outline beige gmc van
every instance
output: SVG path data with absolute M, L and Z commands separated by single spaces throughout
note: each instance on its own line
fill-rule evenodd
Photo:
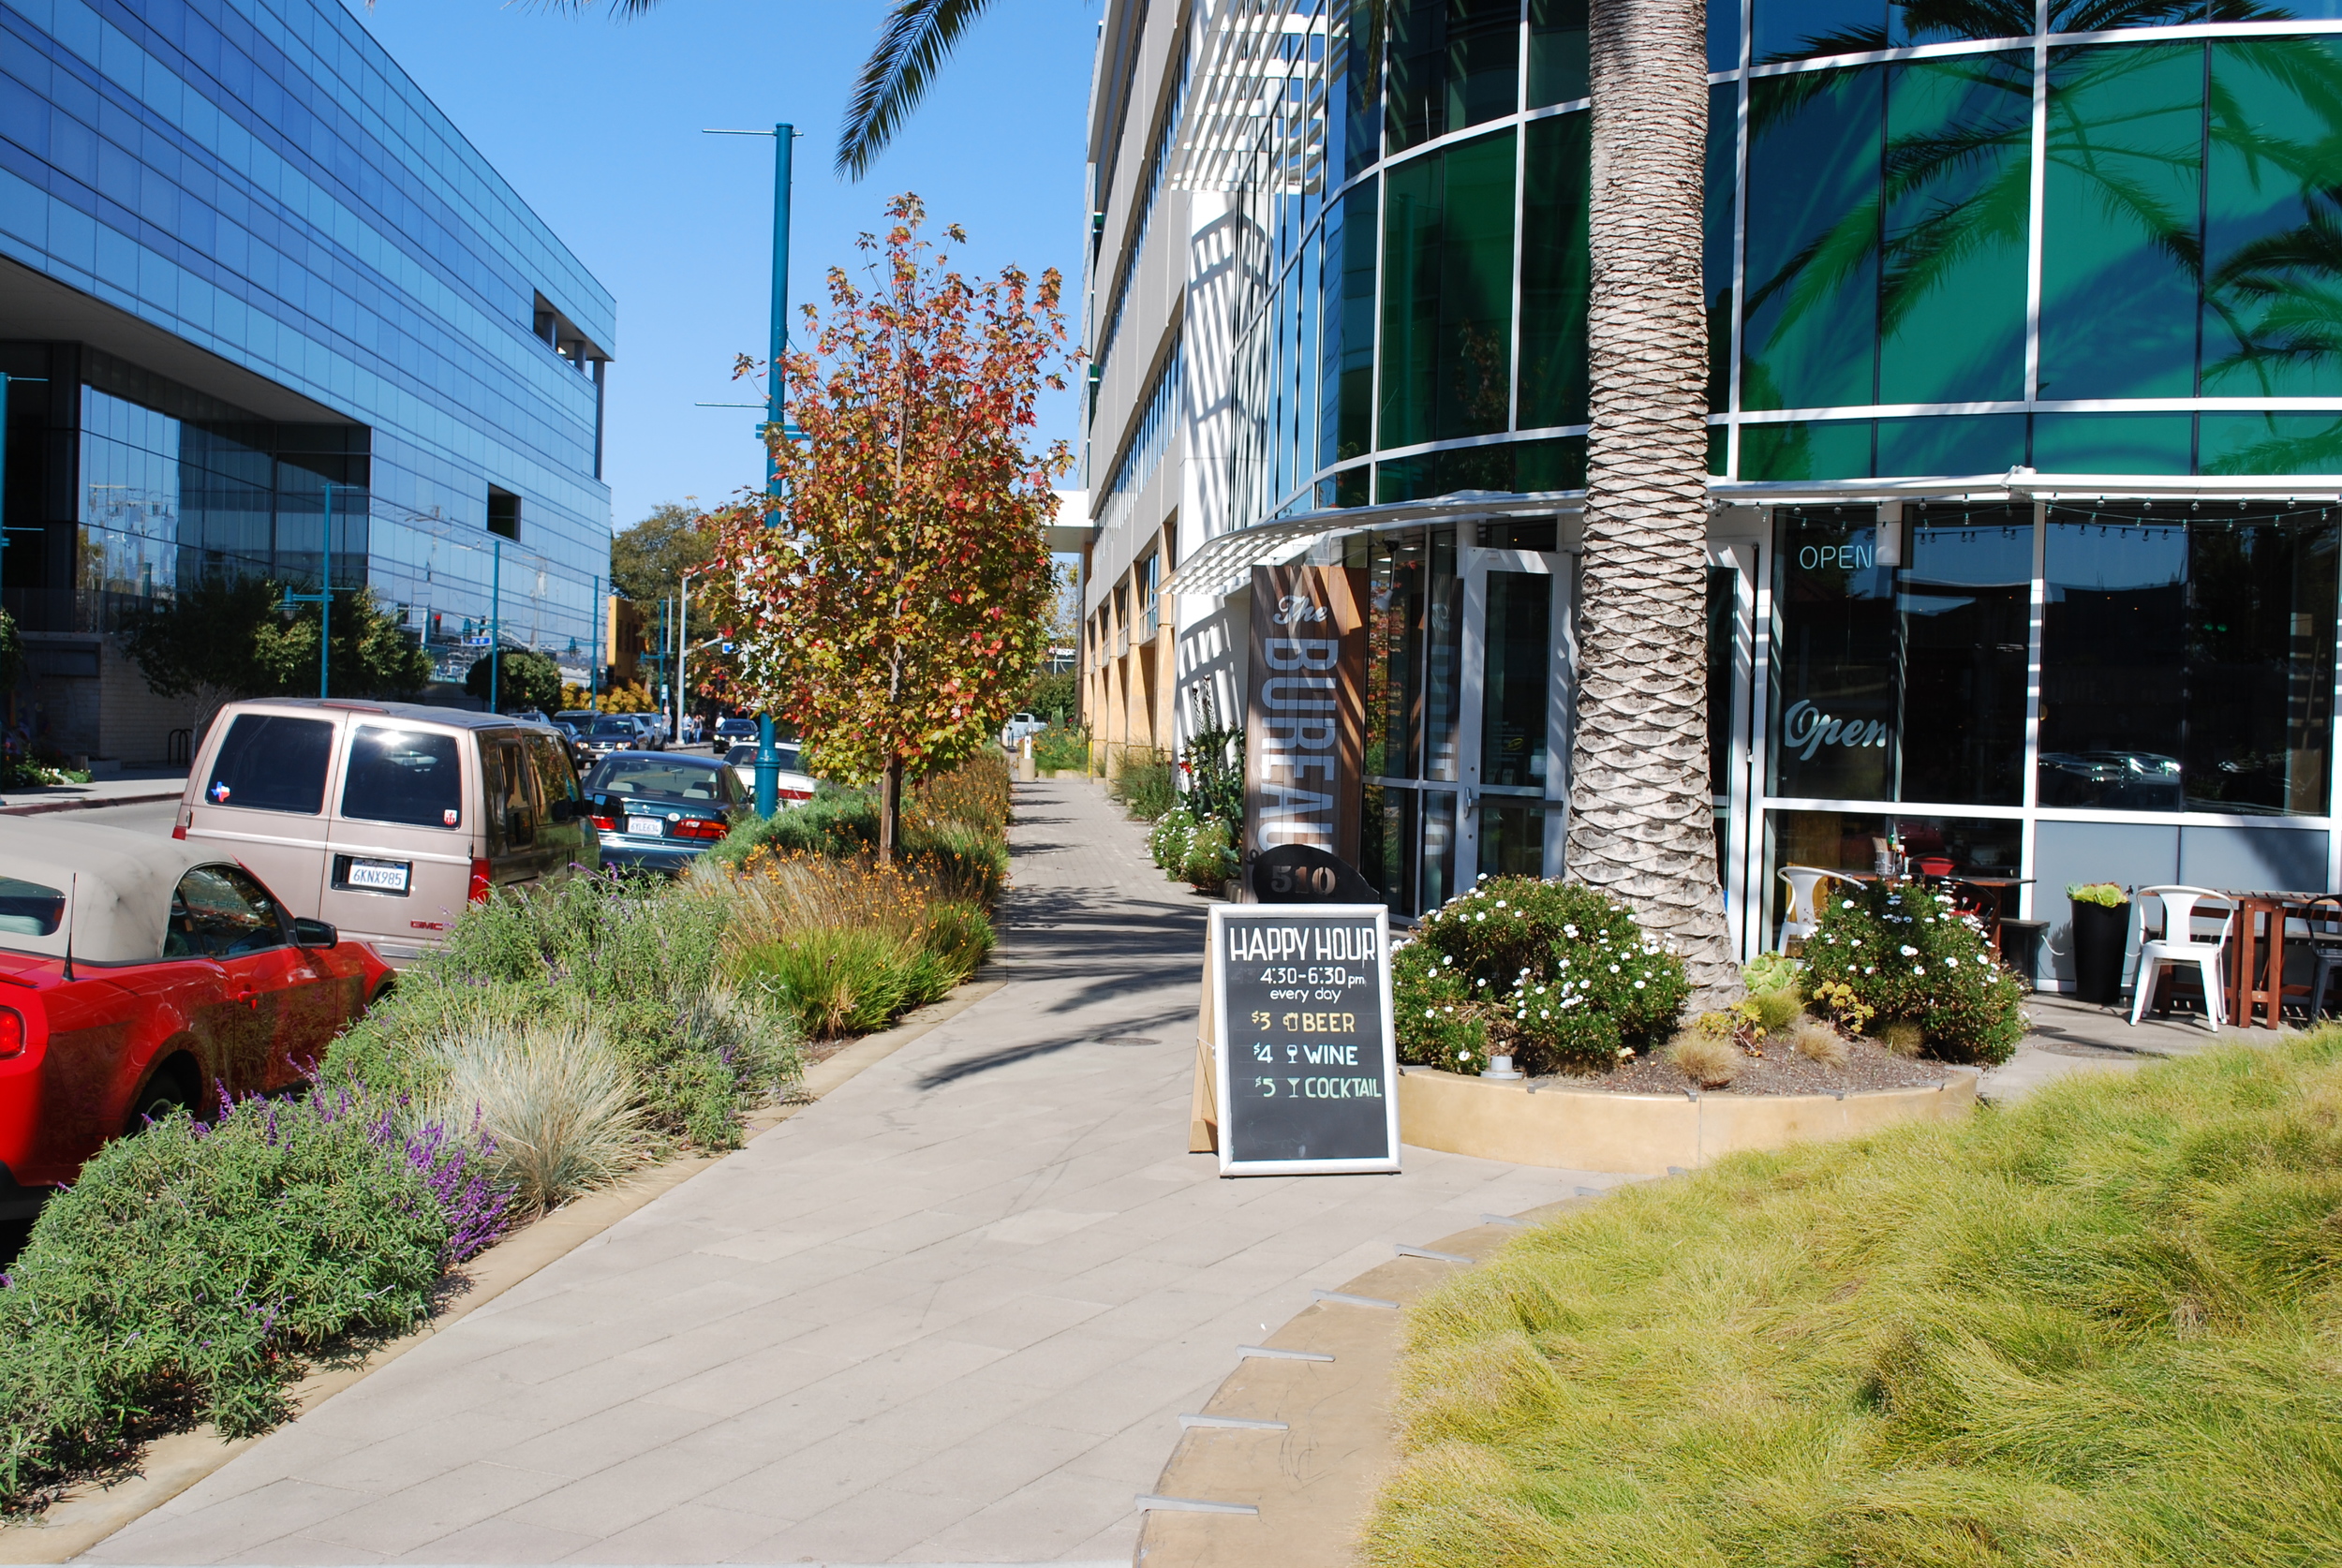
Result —
M 549 726 L 492 715 L 405 703 L 288 699 L 236 702 L 223 708 L 199 748 L 173 834 L 183 839 L 212 841 L 249 867 L 279 897 L 291 916 L 323 919 L 396 965 L 411 962 L 437 941 L 467 902 L 484 900 L 494 889 L 598 867 L 598 842 L 561 736 Z

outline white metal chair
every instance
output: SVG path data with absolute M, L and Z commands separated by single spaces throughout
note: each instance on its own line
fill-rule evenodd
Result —
M 1822 884 L 1834 880 L 1838 874 L 1824 869 L 1801 865 L 1790 865 L 1780 868 L 1778 875 L 1787 885 L 1789 892 L 1780 939 L 1784 949 L 1789 940 L 1809 938 L 1817 927 L 1819 910 L 1816 901 Z
M 2194 965 L 2201 972 L 2208 1027 L 2216 1032 L 2223 1021 L 2222 957 L 2235 920 L 2235 907 L 2219 892 L 2178 884 L 2139 889 L 2138 899 L 2155 897 L 2166 912 L 2162 937 L 2140 941 L 2131 1024 L 2136 1027 L 2154 998 L 2167 965 Z M 2198 915 L 2196 906 L 2207 900 L 2224 906 L 2217 934 L 2208 940 L 2198 939 L 2194 923 L 2216 918 L 2212 911 Z

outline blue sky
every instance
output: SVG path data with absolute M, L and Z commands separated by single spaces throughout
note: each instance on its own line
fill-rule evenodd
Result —
M 770 139 L 702 136 L 702 127 L 796 124 L 791 302 L 818 299 L 827 266 L 854 260 L 854 235 L 879 227 L 882 200 L 907 188 L 926 199 L 934 229 L 957 220 L 971 235 L 955 258 L 972 271 L 1057 266 L 1067 274 L 1069 306 L 1079 285 L 1084 204 L 1083 123 L 1100 0 L 1003 0 L 974 26 L 948 70 L 867 177 L 850 185 L 831 172 L 845 95 L 887 8 L 880 0 L 669 0 L 636 21 L 489 0 L 380 0 L 357 13 L 409 73 L 615 295 L 619 315 L 604 467 L 620 529 L 660 502 L 693 496 L 711 504 L 763 478 L 755 410 L 694 408 L 695 402 L 756 400 L 762 391 L 729 379 L 736 353 L 764 353 L 773 174 Z M 1043 435 L 1074 436 L 1071 393 L 1044 402 Z

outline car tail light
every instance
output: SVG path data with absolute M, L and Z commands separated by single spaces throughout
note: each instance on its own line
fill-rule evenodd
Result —
M 492 889 L 490 863 L 485 858 L 474 858 L 471 863 L 470 876 L 467 900 L 471 903 L 487 903 L 491 896 Z
M 729 823 L 719 820 L 683 819 L 673 822 L 670 836 L 680 838 L 713 841 L 723 838 L 729 831 Z
M 589 821 L 599 832 L 615 832 L 618 829 L 615 818 L 601 815 L 589 815 Z
M 187 836 L 187 824 L 184 821 L 176 821 L 170 834 L 174 839 L 184 841 Z
M 0 1008 L 0 1058 L 12 1058 L 22 1053 L 25 1043 L 25 1027 L 22 1015 L 13 1009 Z

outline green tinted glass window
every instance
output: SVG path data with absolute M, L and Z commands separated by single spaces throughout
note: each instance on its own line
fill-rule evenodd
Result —
M 1394 152 L 1515 111 L 1519 93 L 1519 0 L 1394 0 L 1388 7 L 1388 79 L 1386 125 L 1387 151 Z
M 1893 675 L 1897 637 L 1894 570 L 1877 564 L 1878 520 L 1875 506 L 1781 510 L 1775 556 L 1771 793 L 1829 799 L 1892 799 L 1898 709 Z
M 2026 422 L 2023 415 L 1951 416 L 1878 420 L 1875 473 L 1883 477 L 1968 476 L 2004 473 L 2026 461 Z
M 1709 0 L 1706 20 L 1709 69 L 1712 72 L 1738 69 L 1741 62 L 1742 7 L 1739 0 Z
M 1527 126 L 1522 215 L 1520 302 L 1520 423 L 1525 429 L 1583 423 L 1587 421 L 1587 313 L 1590 274 L 1588 245 L 1588 169 L 1590 113 L 1576 112 L 1534 122 Z
M 1523 494 L 1582 490 L 1586 485 L 1587 438 L 1581 436 L 1552 438 L 1518 443 L 1515 447 L 1515 488 Z
M 1726 82 L 1711 87 L 1704 175 L 1702 278 L 1708 312 L 1710 374 L 1708 396 L 1710 412 L 1724 412 L 1728 408 L 1731 334 L 1734 221 L 1736 203 L 1739 88 Z
M 1909 521 L 1897 598 L 1902 634 L 1900 800 L 1994 805 L 2021 804 L 2034 531 L 2032 505 L 1928 508 Z
M 2193 383 L 2198 285 L 2191 259 L 2199 249 L 2205 46 L 2190 43 L 2103 46 L 2054 51 L 2051 55 L 2039 349 L 2039 392 L 2059 399 L 2191 395 Z
M 2342 420 L 2331 414 L 2206 414 L 2199 417 L 2199 471 L 2204 474 L 2230 475 L 2342 473 Z
M 1751 83 L 1746 270 L 1748 296 L 1744 331 L 1742 407 L 1752 409 L 1833 407 L 1874 401 L 1883 70 L 1874 67 L 1762 79 Z
M 1873 471 L 1873 422 L 1865 420 L 1750 424 L 1742 426 L 1740 478 L 1750 481 L 1831 480 L 1869 477 Z
M 2342 39 L 2326 37 L 2216 41 L 2212 47 L 2211 143 L 2206 179 L 2205 279 L 2201 392 L 2205 396 L 2332 395 L 2342 392 L 2342 247 L 2335 238 L 2342 223 Z
M 1355 176 L 1381 156 L 1383 22 L 1386 12 L 1384 0 L 1334 0 L 1329 8 L 1338 18 L 1346 13 L 1346 26 L 1341 30 L 1329 66 L 1334 96 L 1328 121 L 1339 127 L 1341 149 L 1327 148 L 1327 167 L 1341 170 L 1340 179 Z
M 1528 107 L 1534 108 L 1586 98 L 1590 93 L 1588 52 L 1589 0 L 1529 0 L 1530 36 L 1529 46 Z
M 2192 471 L 2193 415 L 2180 414 L 2041 414 L 2034 417 L 2032 466 L 2043 473 L 2089 474 L 2186 474 Z
M 1887 95 L 1886 200 L 1878 401 L 1888 404 L 1998 401 L 2023 397 L 2030 177 L 2032 70 L 2029 54 L 2009 52 L 1891 67 Z
M 1509 414 L 1515 136 L 1508 130 L 1401 164 L 1386 175 L 1386 193 L 1380 444 L 1385 450 L 1429 440 L 1502 432 Z

